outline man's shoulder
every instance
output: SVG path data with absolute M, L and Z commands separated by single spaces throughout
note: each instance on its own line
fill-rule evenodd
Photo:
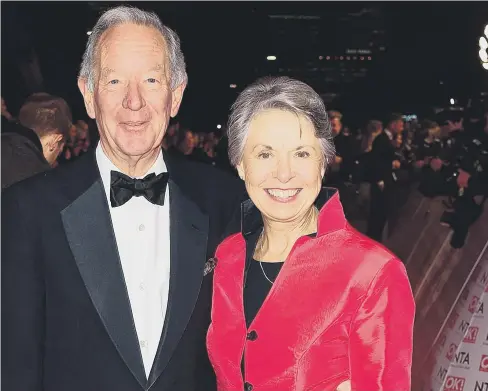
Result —
M 50 204 L 61 199 L 71 202 L 93 183 L 94 173 L 87 169 L 85 162 L 80 161 L 71 163 L 41 172 L 19 182 L 2 191 L 2 201 L 9 202 L 16 199 L 17 201 L 27 205 L 31 204 L 41 208 L 43 205 Z

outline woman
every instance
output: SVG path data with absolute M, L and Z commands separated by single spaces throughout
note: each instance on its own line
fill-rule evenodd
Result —
M 381 246 L 355 231 L 346 222 L 336 190 L 321 187 L 323 177 L 334 156 L 330 124 L 321 98 L 306 84 L 284 77 L 260 79 L 242 92 L 233 107 L 228 130 L 230 159 L 245 183 L 250 199 L 242 204 L 242 232 L 227 238 L 216 250 L 212 320 L 207 339 L 209 355 L 217 377 L 218 390 L 291 391 L 330 391 L 347 389 L 357 391 L 409 391 L 414 307 L 411 289 L 403 266 L 399 260 Z

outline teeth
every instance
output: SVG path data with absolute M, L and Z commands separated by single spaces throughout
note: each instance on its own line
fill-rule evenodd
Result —
M 294 189 L 296 190 L 281 190 L 273 189 L 269 189 L 267 190 L 269 194 L 275 197 L 284 198 L 289 198 L 295 196 L 298 192 L 300 190 Z

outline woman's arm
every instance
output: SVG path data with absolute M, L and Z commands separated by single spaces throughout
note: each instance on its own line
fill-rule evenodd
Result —
M 350 335 L 350 353 L 351 387 L 352 391 L 363 391 L 367 390 L 384 391 L 410 391 L 411 381 L 411 367 L 413 344 L 413 330 L 415 307 L 413 295 L 404 266 L 398 259 L 392 259 L 378 272 L 370 286 L 353 320 Z

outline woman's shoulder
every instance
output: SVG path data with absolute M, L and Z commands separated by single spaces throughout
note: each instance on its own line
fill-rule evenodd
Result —
M 245 254 L 246 247 L 244 238 L 240 232 L 231 235 L 224 239 L 218 246 L 215 253 L 215 257 L 219 260 L 228 260 L 234 258 L 242 252 Z
M 349 270 L 351 274 L 366 280 L 372 279 L 380 272 L 391 269 L 390 265 L 394 268 L 404 269 L 403 263 L 399 260 L 397 256 L 384 246 L 366 236 L 347 224 L 345 228 L 339 232 L 335 233 L 334 238 L 330 238 L 324 237 L 324 240 L 320 241 L 318 245 L 330 250 L 332 245 L 335 254 L 340 254 L 340 263 L 343 267 L 348 266 L 343 270 Z

